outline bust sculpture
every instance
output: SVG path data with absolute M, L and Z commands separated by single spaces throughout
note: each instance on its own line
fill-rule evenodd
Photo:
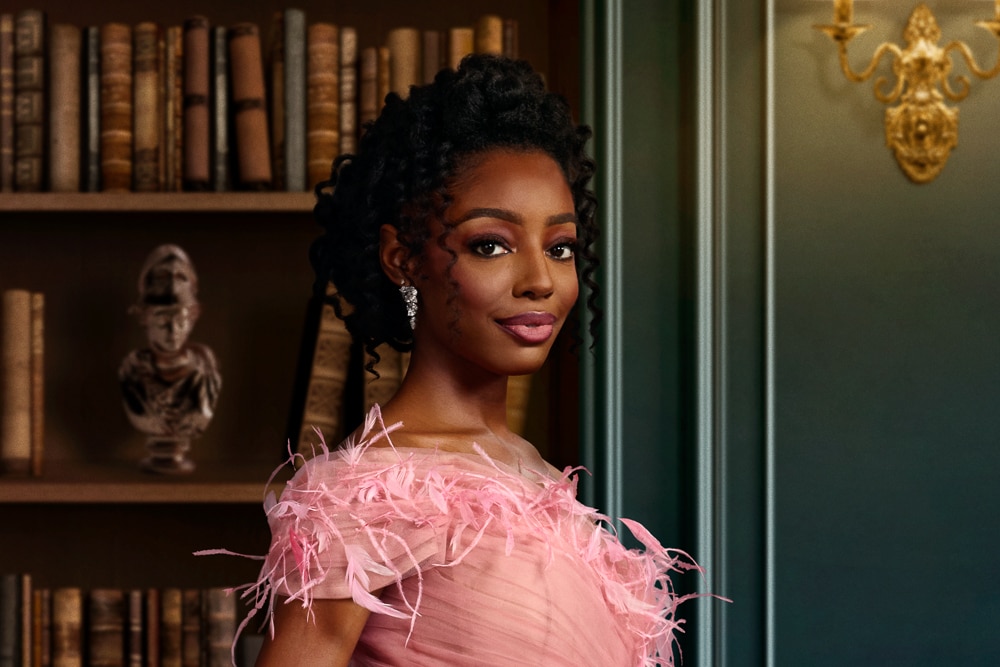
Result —
M 140 466 L 147 471 L 162 473 L 183 473 L 192 471 L 195 467 L 188 454 L 192 440 L 202 435 L 212 419 L 221 386 L 221 378 L 214 354 L 207 346 L 187 341 L 201 311 L 197 297 L 198 279 L 193 265 L 184 250 L 168 243 L 153 249 L 141 271 L 138 284 L 139 299 L 129 311 L 137 315 L 146 333 L 148 346 L 131 351 L 120 364 L 119 379 L 126 413 L 134 428 L 147 435 L 146 447 L 147 455 Z

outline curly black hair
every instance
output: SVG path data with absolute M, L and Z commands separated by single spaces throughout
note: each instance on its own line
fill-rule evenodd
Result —
M 315 217 L 325 232 L 310 245 L 310 260 L 316 273 L 315 294 L 330 302 L 356 341 L 360 341 L 375 360 L 379 358 L 374 349 L 385 342 L 401 352 L 412 348 L 413 338 L 399 290 L 382 271 L 380 260 L 380 227 L 386 223 L 397 228 L 399 238 L 414 258 L 420 258 L 429 234 L 427 221 L 434 215 L 442 221 L 449 202 L 448 186 L 473 156 L 492 149 L 541 150 L 553 158 L 565 175 L 573 196 L 578 220 L 577 268 L 583 284 L 589 288 L 588 306 L 592 312 L 591 331 L 599 318 L 596 302 L 598 290 L 593 278 L 598 262 L 594 247 L 598 232 L 595 219 L 596 197 L 588 186 L 596 166 L 583 147 L 593 134 L 588 126 L 574 124 L 565 98 L 546 90 L 541 77 L 524 61 L 489 55 L 467 55 L 456 70 L 446 69 L 437 74 L 432 84 L 411 87 L 408 99 L 391 92 L 379 117 L 365 124 L 357 153 L 341 155 L 334 161 L 331 178 L 316 185 Z

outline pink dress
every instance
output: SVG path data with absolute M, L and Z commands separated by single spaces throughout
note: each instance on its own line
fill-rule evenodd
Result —
M 559 480 L 496 463 L 476 446 L 477 454 L 371 445 L 399 426 L 384 428 L 377 407 L 369 415 L 360 437 L 333 451 L 323 450 L 299 469 L 277 501 L 272 494 L 264 504 L 273 538 L 259 580 L 246 588 L 257 612 L 274 604 L 274 596 L 291 597 L 290 603 L 309 605 L 315 598 L 349 599 L 372 611 L 356 649 L 351 665 L 420 667 L 449 665 L 615 667 L 674 665 L 675 633 L 681 630 L 674 608 L 684 599 L 674 595 L 668 574 L 697 568 L 683 553 L 666 550 L 639 523 L 622 521 L 645 546 L 645 551 L 625 549 L 614 535 L 598 524 L 606 519 L 576 501 L 576 479 L 568 468 Z M 369 593 L 384 588 L 380 598 Z

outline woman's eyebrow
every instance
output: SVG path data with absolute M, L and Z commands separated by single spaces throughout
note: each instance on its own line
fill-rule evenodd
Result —
M 520 216 L 515 212 L 510 210 L 490 207 L 479 207 L 471 209 L 452 221 L 452 225 L 457 226 L 469 220 L 480 218 L 489 218 L 501 220 L 522 226 L 523 222 Z M 547 226 L 579 222 L 575 212 L 567 212 L 550 216 L 546 222 Z

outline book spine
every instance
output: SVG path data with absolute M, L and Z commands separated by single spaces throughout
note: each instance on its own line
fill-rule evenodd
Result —
M 46 124 L 45 114 L 47 110 L 46 95 L 46 14 L 40 10 L 25 9 L 15 15 L 15 42 L 14 47 L 15 85 L 14 119 L 15 133 L 15 190 L 34 192 L 45 190 Z
M 188 190 L 207 190 L 211 182 L 210 151 L 210 120 L 209 105 L 211 84 L 210 71 L 210 28 L 208 19 L 202 16 L 195 16 L 185 21 L 183 26 L 184 38 L 184 70 L 183 77 L 184 95 L 183 104 L 184 108 L 183 133 L 184 150 L 183 173 L 184 188 Z
M 161 604 L 161 591 L 157 588 L 148 588 L 145 593 L 145 667 L 161 667 L 162 663 L 161 656 L 162 650 L 161 633 L 162 621 Z
M 338 27 L 330 23 L 319 22 L 311 25 L 308 31 L 307 96 L 307 126 L 308 182 L 310 187 L 330 177 L 332 163 L 337 153 L 340 142 L 342 125 L 340 121 L 341 104 L 340 97 L 340 86 L 341 74 L 340 61 L 341 47 Z
M 509 18 L 503 20 L 503 55 L 509 58 L 515 59 L 519 58 L 519 24 L 517 19 Z
M 143 591 L 139 589 L 132 589 L 128 591 L 127 605 L 128 630 L 126 635 L 127 645 L 127 667 L 144 667 L 144 604 Z
M 56 192 L 75 192 L 80 190 L 81 158 L 80 142 L 81 68 L 82 46 L 80 29 L 74 25 L 62 23 L 52 25 L 49 36 L 50 56 L 49 97 L 50 101 L 49 128 L 49 180 L 50 190 Z
M 378 50 L 374 47 L 364 47 L 361 52 L 359 60 L 359 122 L 362 127 L 376 118 L 380 107 L 380 102 L 378 98 Z
M 503 19 L 499 16 L 491 14 L 480 16 L 474 27 L 474 49 L 476 53 L 502 55 L 503 51 Z
M 204 667 L 232 667 L 232 647 L 236 630 L 236 611 L 235 596 L 228 594 L 223 588 L 209 588 L 204 591 L 203 600 L 203 621 L 205 625 L 204 643 Z
M 305 51 L 307 38 L 305 12 L 298 9 L 289 8 L 284 11 L 283 23 L 284 27 L 283 44 L 284 48 L 285 166 L 286 189 L 290 191 L 302 191 L 306 189 L 307 135 L 306 129 L 307 121 L 306 96 L 307 61 Z
M 134 134 L 133 159 L 133 190 L 144 192 L 158 191 L 161 185 L 160 170 L 160 159 L 163 104 L 161 95 L 160 66 L 160 45 L 162 37 L 162 28 L 154 22 L 143 22 L 136 25 L 133 32 L 134 36 L 133 68 L 134 74 L 133 120 Z
M 133 167 L 132 155 L 133 137 L 133 114 L 132 27 L 121 23 L 109 23 L 101 26 L 100 45 L 101 90 L 100 95 L 101 114 L 100 119 L 100 153 L 102 190 L 106 192 L 126 192 L 131 190 Z
M 19 603 L 20 619 L 20 637 L 19 641 L 20 651 L 19 662 L 15 663 L 22 667 L 31 667 L 32 658 L 33 636 L 33 582 L 30 574 L 25 573 L 20 575 L 20 599 Z
M 448 66 L 453 69 L 456 69 L 463 58 L 474 51 L 474 29 L 469 27 L 460 26 L 451 28 L 449 32 L 448 45 Z
M 277 11 L 273 13 L 268 35 L 268 89 L 270 93 L 270 141 L 272 164 L 272 183 L 275 190 L 286 190 L 285 167 L 285 155 L 284 134 L 285 130 L 284 97 L 284 11 Z
M 12 13 L 2 12 L 0 16 L 0 192 L 14 192 L 14 144 L 15 140 L 14 109 L 14 18 Z
M 438 30 L 424 30 L 422 34 L 422 82 L 426 84 L 433 82 L 435 76 L 445 65 L 445 57 L 446 53 L 444 39 L 445 34 Z
M 201 663 L 202 645 L 201 638 L 202 634 L 201 593 L 199 589 L 183 589 L 181 603 L 181 667 L 200 667 Z
M 89 596 L 88 659 L 88 667 L 125 667 L 125 597 L 122 591 L 117 589 L 92 589 Z
M 348 153 L 352 154 L 357 152 L 358 126 L 358 45 L 357 30 L 353 27 L 345 27 L 341 29 L 340 40 L 340 52 L 341 62 L 339 88 L 340 136 L 339 153 Z
M 262 48 L 258 25 L 244 22 L 232 26 L 229 32 L 229 51 L 231 64 L 233 116 L 234 120 L 238 171 L 238 182 L 241 188 L 257 190 L 270 188 L 272 177 L 268 127 L 266 94 Z
M 420 32 L 416 28 L 404 27 L 398 27 L 389 31 L 385 41 L 390 53 L 390 89 L 404 98 L 408 97 L 410 87 L 419 83 L 421 78 Z
M 52 590 L 52 667 L 83 667 L 83 596 L 80 588 L 69 587 Z
M 160 650 L 160 663 L 162 667 L 181 667 L 182 663 L 183 637 L 183 595 L 181 589 L 172 587 L 162 589 L 160 609 L 160 635 L 161 639 Z
M 20 575 L 15 573 L 6 573 L 0 576 L 0 667 L 20 667 L 20 626 L 21 620 Z
M 163 74 L 164 124 L 163 139 L 164 191 L 180 191 L 183 187 L 183 171 L 182 167 L 183 143 L 183 34 L 181 26 L 168 26 L 165 31 L 164 43 Z
M 31 401 L 30 408 L 31 432 L 30 463 L 32 476 L 41 476 L 43 471 L 45 444 L 45 398 L 44 359 L 45 351 L 44 338 L 45 298 L 43 293 L 32 293 L 30 301 L 30 358 L 29 365 Z
M 297 448 L 298 453 L 308 456 L 317 442 L 314 429 L 319 428 L 327 442 L 338 442 L 343 436 L 344 399 L 351 354 L 352 340 L 342 320 L 337 317 L 332 306 L 325 303 L 321 307 L 319 327 L 316 338 Z M 334 288 L 329 284 L 328 292 Z
M 33 667 L 50 667 L 52 663 L 51 649 L 52 645 L 52 591 L 47 588 L 39 588 L 33 591 L 32 616 L 32 635 L 33 639 L 32 648 L 32 658 L 31 663 Z
M 16 474 L 29 473 L 31 453 L 31 337 L 31 293 L 25 290 L 11 289 L 3 291 L 0 315 L 0 388 L 0 464 L 4 472 Z
M 97 192 L 101 190 L 101 157 L 100 153 L 101 143 L 100 133 L 101 109 L 100 46 L 100 29 L 96 26 L 88 26 L 84 31 L 84 75 L 83 85 L 85 90 L 82 99 L 83 108 L 82 189 L 87 192 Z
M 211 109 L 213 144 L 212 157 L 212 189 L 219 192 L 231 189 L 230 155 L 229 151 L 230 137 L 230 108 L 228 40 L 226 27 L 216 26 L 211 29 L 212 45 L 212 102 Z
M 390 91 L 391 55 L 388 47 L 383 45 L 377 48 L 377 90 L 378 112 L 380 112 Z

